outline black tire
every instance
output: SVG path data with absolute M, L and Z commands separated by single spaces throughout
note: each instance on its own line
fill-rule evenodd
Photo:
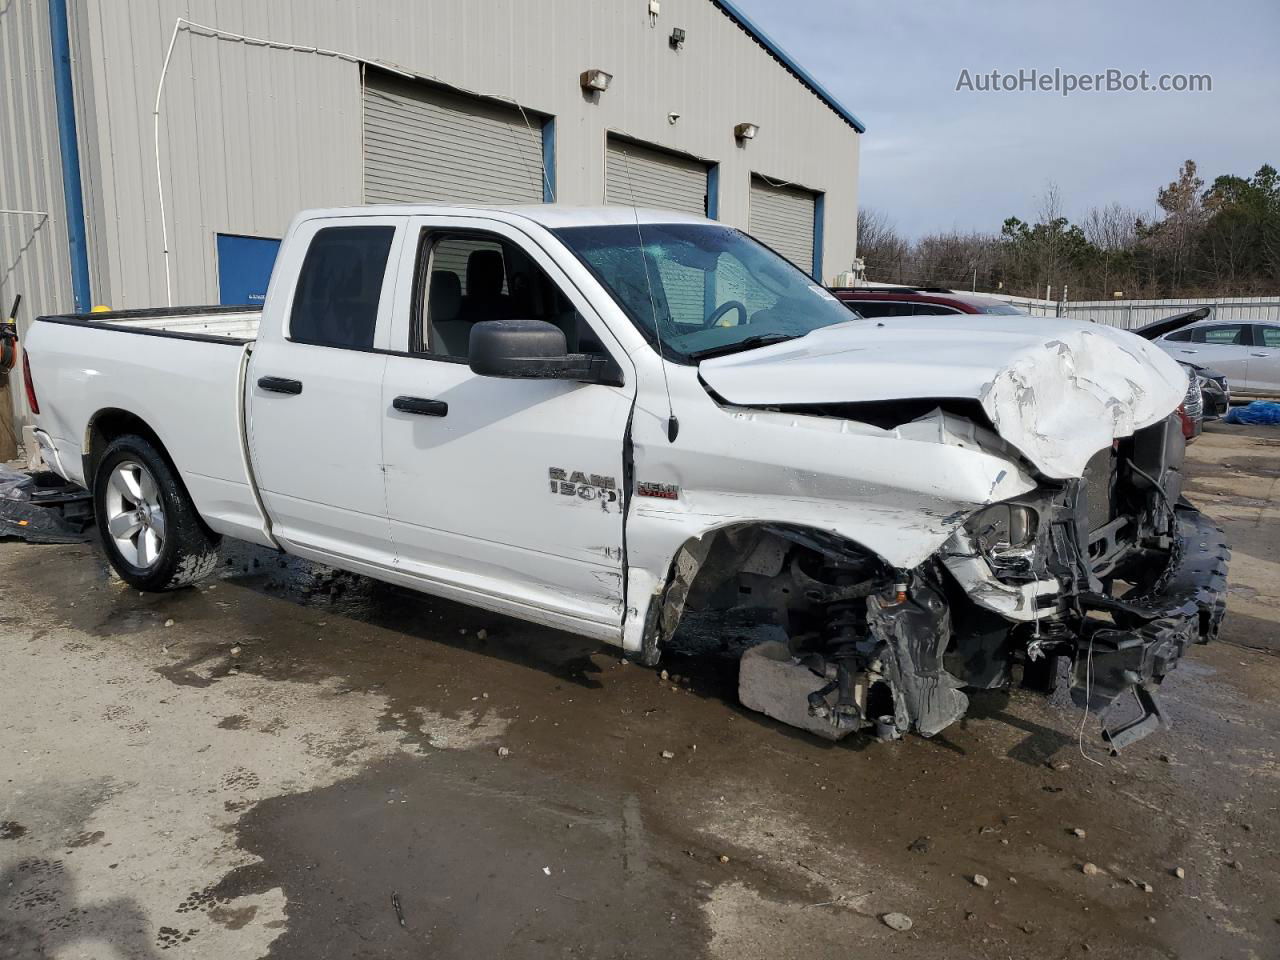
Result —
M 150 440 L 138 435 L 123 435 L 111 442 L 100 459 L 95 473 L 93 495 L 97 526 L 108 558 L 113 568 L 124 581 L 139 590 L 156 592 L 178 589 L 194 583 L 211 573 L 216 567 L 220 538 L 203 524 L 189 496 L 166 459 Z M 162 508 L 163 538 L 154 557 L 141 566 L 133 562 L 144 552 L 136 549 L 134 559 L 126 557 L 109 527 L 108 500 L 112 476 L 122 464 L 144 467 L 154 484 L 154 498 Z

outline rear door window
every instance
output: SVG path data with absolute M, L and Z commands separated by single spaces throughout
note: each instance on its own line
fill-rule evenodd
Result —
M 1280 348 L 1280 326 L 1255 326 L 1254 331 L 1258 341 L 1258 345 L 1269 348 Z
M 1223 324 L 1196 328 L 1193 334 L 1193 342 L 1200 343 L 1223 345 L 1247 345 L 1248 341 L 1245 324 Z
M 315 233 L 301 268 L 289 322 L 289 339 L 294 342 L 352 349 L 367 349 L 373 346 L 381 289 L 396 227 L 388 225 L 326 227 Z

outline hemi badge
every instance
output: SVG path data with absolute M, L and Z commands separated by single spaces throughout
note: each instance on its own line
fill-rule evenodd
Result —
M 679 486 L 674 484 L 641 481 L 637 485 L 637 495 L 672 500 L 679 499 Z

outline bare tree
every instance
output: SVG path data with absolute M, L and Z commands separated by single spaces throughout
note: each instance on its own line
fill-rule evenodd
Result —
M 1184 284 L 1195 238 L 1204 226 L 1207 216 L 1202 200 L 1204 182 L 1197 174 L 1196 161 L 1188 160 L 1181 165 L 1177 179 L 1158 190 L 1157 203 L 1165 215 L 1152 232 L 1153 242 L 1168 264 L 1168 275 L 1170 290 L 1176 290 Z
M 1105 207 L 1094 207 L 1088 212 L 1081 225 L 1087 239 L 1100 250 L 1108 252 L 1119 252 L 1133 249 L 1138 242 L 1137 225 L 1141 218 L 1137 210 L 1113 201 Z
M 878 280 L 903 282 L 905 265 L 910 255 L 910 245 L 898 232 L 894 225 L 884 213 L 874 208 L 860 207 L 857 218 L 857 252 L 866 264 L 868 276 Z
M 963 233 L 952 231 L 922 237 L 915 245 L 914 254 L 915 272 L 919 275 L 917 281 L 923 285 L 950 287 L 964 289 L 980 285 L 987 286 L 996 270 L 998 253 L 996 236 L 977 232 Z

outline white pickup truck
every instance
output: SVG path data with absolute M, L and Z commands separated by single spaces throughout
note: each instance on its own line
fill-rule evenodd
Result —
M 222 535 L 613 643 L 653 665 L 686 611 L 748 611 L 777 635 L 765 657 L 743 656 L 743 699 L 773 715 L 834 737 L 869 727 L 882 737 L 936 733 L 965 713 L 965 688 L 1051 684 L 1061 657 L 1073 659 L 1076 700 L 1098 710 L 1132 690 L 1143 708 L 1136 719 L 1108 732 L 1116 749 L 1162 723 L 1153 691 L 1190 643 L 1214 637 L 1223 614 L 1227 549 L 1221 533 L 1179 495 L 1183 444 L 1176 410 L 1188 387 L 1185 372 L 1159 349 L 1127 332 L 1064 320 L 1012 316 L 861 319 L 788 262 L 739 231 L 698 217 L 628 208 L 374 206 L 305 212 L 288 229 L 255 333 L 255 313 L 204 308 L 40 317 L 23 356 L 38 441 L 57 473 L 92 490 L 104 547 L 118 575 L 141 590 L 180 588 L 211 572 Z

